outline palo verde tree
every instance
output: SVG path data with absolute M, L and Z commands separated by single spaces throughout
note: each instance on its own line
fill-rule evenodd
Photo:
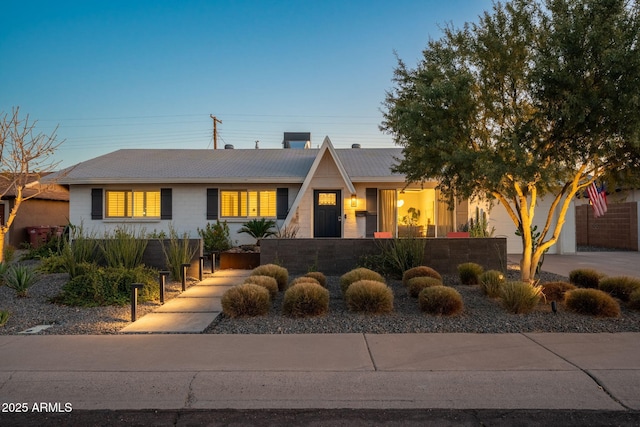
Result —
M 14 108 L 11 114 L 5 113 L 0 115 L 0 197 L 11 195 L 14 199 L 12 207 L 4 223 L 0 225 L 0 263 L 4 258 L 4 244 L 6 235 L 12 225 L 22 203 L 26 200 L 36 197 L 48 189 L 48 185 L 41 185 L 40 180 L 42 175 L 53 171 L 57 164 L 51 160 L 56 149 L 62 142 L 57 142 L 56 129 L 49 136 L 35 131 L 36 121 L 30 121 L 28 114 L 23 120 L 19 116 L 19 108 Z
M 558 240 L 572 198 L 597 179 L 626 179 L 640 162 L 640 56 L 639 47 L 640 9 L 638 0 L 549 0 L 543 5 L 531 0 L 515 0 L 504 4 L 497 3 L 474 23 L 468 23 L 461 29 L 446 27 L 441 38 L 429 42 L 417 67 L 409 70 L 399 58 L 394 77 L 395 88 L 387 93 L 381 129 L 393 135 L 396 143 L 403 146 L 404 159 L 394 168 L 412 182 L 437 179 L 442 193 L 452 203 L 456 198 L 479 197 L 499 202 L 507 211 L 522 239 L 521 275 L 524 281 L 533 280 L 541 257 Z M 553 200 L 539 235 L 531 230 L 537 204 L 541 196 Z

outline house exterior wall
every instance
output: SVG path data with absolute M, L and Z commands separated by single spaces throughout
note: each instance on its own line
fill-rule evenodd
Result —
M 161 188 L 172 188 L 172 220 L 150 219 L 113 219 L 105 218 L 98 220 L 91 220 L 91 188 L 102 188 L 106 190 L 120 190 L 131 189 L 132 185 L 70 185 L 70 204 L 69 219 L 72 224 L 76 225 L 83 224 L 85 232 L 100 235 L 113 231 L 124 224 L 140 229 L 144 228 L 147 233 L 156 232 L 168 233 L 171 226 L 179 233 L 188 233 L 191 238 L 198 238 L 198 228 L 203 229 L 207 223 L 214 223 L 215 220 L 206 220 L 206 194 L 208 188 L 217 188 L 221 190 L 246 189 L 257 190 L 281 188 L 289 188 L 289 206 L 296 196 L 300 185 L 264 184 L 183 184 L 139 185 L 133 186 L 134 190 L 156 190 Z M 221 222 L 226 221 L 230 230 L 230 237 L 233 244 L 254 244 L 256 240 L 246 234 L 237 232 L 249 218 L 219 218 Z M 279 225 L 283 222 L 277 221 Z
M 502 204 L 496 202 L 489 212 L 489 228 L 495 227 L 494 237 L 503 237 L 507 239 L 507 254 L 521 254 L 523 249 L 521 238 L 515 234 L 516 229 L 515 225 Z M 563 226 L 562 231 L 557 243 L 549 249 L 548 254 L 569 254 L 576 253 L 576 243 L 575 206 L 573 201 L 567 212 Z M 548 197 L 539 199 L 536 206 L 536 214 L 534 218 L 533 225 L 537 226 L 538 231 L 543 229 L 552 200 Z M 557 213 L 553 219 L 549 233 L 551 234 L 557 223 L 558 219 Z
M 60 226 L 66 226 L 69 222 L 69 202 L 65 201 L 30 199 L 22 202 L 20 207 L 9 232 L 9 236 L 8 240 L 9 244 L 17 248 L 24 242 L 29 243 L 30 237 L 27 232 L 27 227 L 40 226 L 47 226 L 51 227 Z M 13 206 L 13 200 L 6 203 L 5 218 L 7 218 L 10 210 Z

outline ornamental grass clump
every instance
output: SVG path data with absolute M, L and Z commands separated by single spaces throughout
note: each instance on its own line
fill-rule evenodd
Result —
M 617 276 L 615 277 L 608 277 L 600 280 L 598 288 L 603 291 L 608 293 L 612 296 L 625 302 L 629 301 L 630 295 L 635 291 L 640 289 L 640 279 L 632 277 L 622 276 Z
M 630 294 L 628 305 L 629 308 L 636 310 L 640 310 L 640 290 L 636 290 Z
M 496 298 L 500 297 L 501 293 L 501 289 L 502 285 L 506 282 L 506 278 L 502 272 L 495 270 L 489 270 L 482 273 L 479 277 L 479 283 L 481 291 L 486 295 L 491 298 Z
M 351 284 L 363 280 L 372 281 L 376 281 L 381 283 L 386 284 L 385 279 L 378 273 L 372 270 L 362 267 L 351 270 L 340 277 L 340 282 L 341 290 L 344 295 Z
M 514 282 L 507 282 L 502 286 L 501 299 L 503 307 L 508 311 L 514 314 L 522 314 L 531 312 L 538 304 L 543 296 L 542 291 L 542 287 L 538 285 L 533 285 L 526 282 L 512 281 Z
M 289 284 L 289 288 L 299 283 L 313 283 L 320 284 L 318 280 L 311 277 L 301 276 L 292 280 Z
M 263 275 L 270 276 L 276 279 L 278 286 L 279 291 L 283 291 L 287 288 L 288 282 L 288 273 L 287 269 L 278 265 L 274 264 L 265 264 L 259 266 L 252 270 L 251 275 Z
M 221 299 L 222 308 L 224 314 L 232 318 L 241 317 L 248 317 L 266 315 L 269 311 L 271 303 L 269 292 L 265 287 L 256 284 L 246 283 L 231 288 L 224 293 Z
M 601 317 L 620 317 L 620 307 L 618 302 L 609 294 L 601 290 L 588 288 L 580 288 L 567 292 L 565 295 L 564 303 L 567 309 L 576 313 Z
M 430 267 L 424 266 L 419 266 L 408 269 L 404 272 L 402 276 L 402 282 L 404 286 L 407 286 L 409 280 L 415 277 L 429 277 L 437 279 L 441 281 L 442 279 L 441 275 L 437 271 Z
M 351 284 L 345 291 L 345 301 L 348 309 L 354 312 L 374 314 L 381 314 L 393 311 L 393 304 L 394 296 L 391 288 L 381 281 L 371 280 L 360 280 Z
M 321 272 L 317 271 L 312 271 L 314 272 L 309 272 L 304 275 L 303 277 L 310 277 L 315 279 L 319 282 L 321 286 L 326 287 L 326 284 L 327 280 L 325 275 Z
M 407 291 L 411 297 L 417 298 L 422 290 L 428 287 L 441 286 L 443 285 L 442 281 L 433 277 L 421 276 L 411 278 L 407 282 Z
M 593 269 L 588 269 L 580 269 L 572 270 L 569 274 L 569 282 L 580 288 L 590 288 L 597 289 L 599 284 L 600 280 L 604 275 Z
M 10 316 L 10 312 L 6 310 L 0 310 L 0 327 L 5 325 L 7 322 Z
M 284 293 L 283 306 L 282 310 L 284 315 L 292 317 L 309 317 L 325 315 L 328 312 L 330 295 L 329 291 L 316 282 L 299 282 L 291 287 Z
M 244 283 L 249 283 L 254 284 L 265 287 L 269 291 L 270 297 L 273 300 L 277 294 L 278 290 L 278 284 L 275 278 L 269 276 L 257 275 L 253 275 L 248 277 L 244 281 Z
M 570 283 L 558 281 L 554 282 L 550 282 L 541 284 L 543 293 L 547 301 L 563 301 L 565 296 L 566 292 L 576 289 L 576 286 Z
M 452 316 L 460 313 L 464 310 L 464 306 L 462 298 L 459 292 L 450 287 L 444 286 L 435 286 L 425 288 L 418 294 L 418 299 L 420 310 L 426 313 L 434 315 Z
M 479 282 L 479 276 L 484 272 L 484 268 L 480 265 L 476 263 L 469 262 L 467 263 L 459 264 L 457 268 L 460 280 L 463 285 L 477 285 Z

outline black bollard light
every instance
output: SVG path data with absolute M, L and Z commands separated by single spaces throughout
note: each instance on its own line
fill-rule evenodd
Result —
M 134 283 L 132 284 L 131 293 L 131 321 L 135 323 L 137 316 L 137 304 L 138 290 L 143 288 L 144 285 L 141 283 Z
M 182 291 L 184 292 L 186 289 L 186 284 L 187 270 L 190 266 L 190 264 L 186 263 L 181 265 L 182 267 Z
M 204 262 L 205 258 L 206 257 L 203 256 L 199 257 L 199 281 L 202 281 L 203 279 Z
M 211 272 L 212 274 L 215 273 L 215 267 L 216 257 L 215 253 L 212 252 L 210 256 L 211 256 Z
M 160 304 L 164 304 L 165 297 L 165 293 L 166 277 L 171 273 L 168 271 L 160 271 L 159 274 L 159 282 L 160 300 Z

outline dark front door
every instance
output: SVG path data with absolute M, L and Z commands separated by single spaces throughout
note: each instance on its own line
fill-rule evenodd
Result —
M 314 190 L 314 237 L 341 237 L 341 221 L 342 217 L 341 194 L 341 190 L 331 190 L 327 191 L 321 190 Z

